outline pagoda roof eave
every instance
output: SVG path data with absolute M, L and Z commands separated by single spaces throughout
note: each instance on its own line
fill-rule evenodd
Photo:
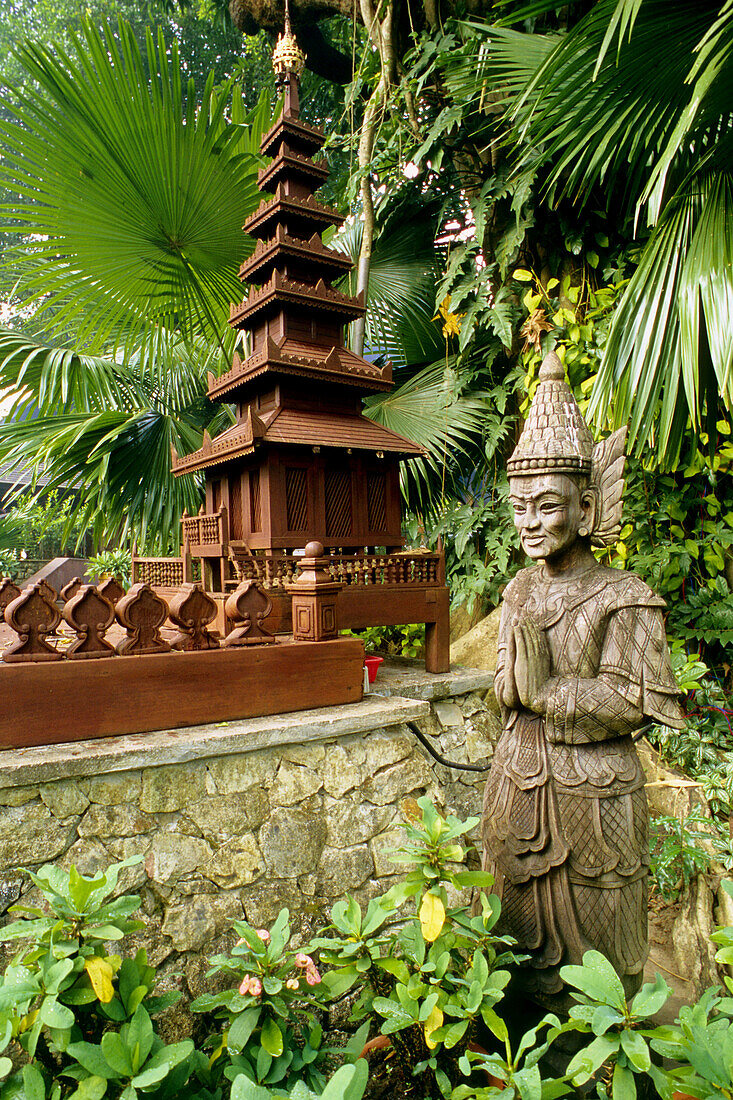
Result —
M 332 346 L 326 355 L 320 346 L 288 338 L 279 345 L 269 339 L 260 352 L 254 354 L 244 361 L 237 359 L 229 370 L 217 378 L 211 376 L 207 395 L 212 399 L 222 398 L 248 386 L 256 379 L 268 374 L 309 378 L 324 382 L 341 384 L 362 392 L 387 392 L 392 386 L 391 370 L 388 365 L 378 367 L 356 355 L 347 348 Z
M 364 315 L 363 293 L 356 297 L 347 295 L 328 287 L 320 280 L 315 286 L 284 278 L 276 271 L 270 281 L 252 291 L 241 304 L 231 304 L 229 322 L 232 327 L 240 327 L 244 321 L 274 304 L 278 309 L 290 305 L 300 306 L 309 310 L 319 310 L 332 313 L 345 319 L 352 319 Z
M 331 225 L 340 226 L 344 223 L 344 217 L 331 207 L 321 203 L 311 197 L 309 200 L 299 200 L 285 195 L 281 183 L 271 198 L 263 201 L 255 212 L 247 218 L 243 227 L 247 233 L 254 234 L 255 230 L 259 231 L 270 222 L 274 221 L 280 225 L 283 218 L 291 217 L 300 218 L 323 229 Z
M 200 450 L 182 458 L 175 456 L 173 470 L 176 476 L 202 469 L 206 469 L 253 453 L 256 446 L 305 446 L 343 450 L 391 453 L 405 458 L 423 456 L 426 452 L 422 447 L 362 415 L 346 415 L 333 413 L 313 412 L 282 408 L 266 427 L 261 421 L 255 433 L 250 424 L 236 425 L 215 440 L 206 442 Z
M 303 144 L 312 146 L 314 151 L 320 149 L 326 141 L 325 134 L 320 128 L 312 126 L 302 120 L 291 115 L 283 114 L 263 136 L 260 145 L 260 152 L 266 156 L 272 156 L 274 147 L 283 135 L 291 136 Z

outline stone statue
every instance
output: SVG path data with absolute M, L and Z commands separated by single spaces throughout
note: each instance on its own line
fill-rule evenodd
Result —
M 648 813 L 643 773 L 630 735 L 652 719 L 678 728 L 683 725 L 676 684 L 670 665 L 662 614 L 664 603 L 634 574 L 599 565 L 590 546 L 611 544 L 618 538 L 622 505 L 625 428 L 595 446 L 554 352 L 542 364 L 538 388 L 518 444 L 508 464 L 510 498 L 524 550 L 535 564 L 521 571 L 504 590 L 495 687 L 504 723 L 486 786 L 482 829 L 485 867 L 493 872 L 502 903 L 501 930 L 515 937 L 530 959 L 519 978 L 526 992 L 542 1003 L 549 997 L 558 1008 L 563 987 L 559 966 L 580 962 L 585 951 L 594 948 L 609 957 L 630 995 L 640 987 L 647 950 Z

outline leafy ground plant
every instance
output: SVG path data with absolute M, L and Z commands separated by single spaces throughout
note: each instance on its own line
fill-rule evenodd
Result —
M 705 843 L 709 846 L 713 838 L 712 821 L 697 807 L 682 819 L 672 815 L 662 815 L 652 820 L 653 838 L 651 856 L 651 872 L 665 901 L 675 901 L 697 874 L 706 871 L 710 865 L 711 855 L 710 849 L 700 846 Z
M 291 934 L 288 910 L 283 908 L 271 929 L 254 929 L 245 921 L 236 921 L 233 926 L 240 938 L 230 954 L 213 956 L 208 976 L 223 975 L 235 978 L 235 985 L 219 993 L 202 995 L 190 1005 L 194 1012 L 213 1013 L 216 1029 L 208 1040 L 213 1049 L 211 1063 L 218 1063 L 218 1075 L 235 1082 L 237 1095 L 248 1096 L 243 1078 L 262 1091 L 251 1096 L 270 1095 L 264 1086 L 281 1086 L 301 1080 L 311 1089 L 321 1089 L 325 1082 L 323 1063 L 329 1052 L 322 1047 L 322 1029 L 313 1010 L 324 1002 L 319 971 L 311 955 L 287 949 Z
M 649 1041 L 664 1034 L 663 1030 L 643 1027 L 670 997 L 671 991 L 659 974 L 654 983 L 645 984 L 629 1004 L 622 983 L 608 959 L 597 951 L 587 951 L 583 957 L 583 965 L 562 967 L 560 972 L 564 982 L 576 991 L 571 994 L 578 1003 L 570 1009 L 570 1019 L 562 1030 L 573 1030 L 592 1037 L 591 1041 L 572 1058 L 567 1068 L 567 1075 L 575 1086 L 583 1085 L 596 1075 L 600 1076 L 598 1091 L 600 1096 L 612 1097 L 616 1100 L 634 1100 L 637 1094 L 636 1075 L 649 1075 L 657 1088 L 666 1087 L 667 1078 L 651 1061 Z
M 304 1100 L 362 1100 L 368 1081 L 368 1067 L 366 1061 L 359 1059 L 354 1064 L 341 1067 L 329 1081 L 322 1092 L 315 1092 L 302 1082 L 297 1082 L 289 1092 L 278 1089 L 273 1091 L 254 1083 L 244 1076 L 240 1076 L 235 1081 L 232 1089 L 231 1100 Z
M 358 1020 L 374 1013 L 381 1018 L 381 1034 L 390 1036 L 396 1062 L 394 1089 L 410 1088 L 415 1096 L 450 1097 L 454 1086 L 473 1072 L 466 1054 L 480 1020 L 490 1026 L 498 1020 L 493 1007 L 501 1000 L 510 975 L 503 965 L 514 961 L 509 942 L 492 932 L 499 914 L 499 898 L 482 893 L 477 914 L 465 906 L 449 906 L 447 889 L 488 888 L 493 880 L 489 874 L 465 867 L 466 851 L 457 839 L 477 824 L 477 818 L 463 822 L 452 816 L 442 817 L 426 796 L 416 802 L 413 816 L 407 821 L 405 843 L 395 852 L 395 860 L 413 864 L 404 881 L 370 903 L 364 913 L 354 899 L 337 903 L 332 910 L 332 924 L 325 936 L 316 938 L 310 945 L 330 969 L 324 973 L 324 984 L 334 999 L 358 989 L 354 1014 Z
M 129 917 L 140 907 L 138 896 L 115 897 L 120 871 L 141 860 L 135 856 L 91 877 L 82 876 L 73 865 L 69 872 L 49 864 L 29 876 L 46 901 L 45 907 L 17 906 L 13 910 L 26 916 L 0 930 L 0 941 L 31 941 L 20 949 L 0 981 L 0 1036 L 2 1047 L 14 1056 L 1 1059 L 0 1072 L 6 1079 L 0 1094 L 4 1100 L 21 1096 L 29 1100 L 101 1100 L 135 1100 L 140 1095 L 157 1100 L 173 1099 L 191 1074 L 193 1047 L 191 1040 L 166 1046 L 156 1034 L 151 1017 L 177 1001 L 179 994 L 153 995 L 155 973 L 142 949 L 131 959 L 107 953 L 106 945 L 143 926 Z M 26 1062 L 16 1073 L 11 1072 L 18 1062 Z

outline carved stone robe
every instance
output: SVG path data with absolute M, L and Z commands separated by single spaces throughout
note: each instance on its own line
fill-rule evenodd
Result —
M 503 678 L 508 634 L 517 617 L 531 616 L 546 635 L 551 655 L 551 677 L 546 715 L 503 708 L 503 728 L 485 790 L 483 823 L 484 865 L 496 876 L 496 890 L 502 901 L 501 931 L 514 937 L 532 959 L 522 975 L 526 991 L 542 995 L 561 992 L 560 965 L 580 962 L 585 951 L 595 947 L 612 961 L 630 994 L 638 988 L 647 952 L 648 813 L 643 773 L 630 735 L 651 719 L 679 728 L 683 724 L 676 683 L 670 667 L 662 615 L 664 602 L 633 574 L 596 565 L 574 579 L 549 578 L 542 564 L 521 571 L 505 590 L 499 641 L 496 681 Z

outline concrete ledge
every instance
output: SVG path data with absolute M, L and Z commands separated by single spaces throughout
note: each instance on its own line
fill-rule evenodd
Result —
M 404 722 L 426 717 L 429 713 L 429 703 L 416 699 L 369 695 L 362 702 L 283 714 L 87 741 L 0 751 L 0 788 L 23 786 L 63 779 L 179 763 L 215 756 L 221 757 L 298 743 L 317 742 L 398 725 Z M 462 687 L 463 694 L 471 687 Z
M 467 694 L 473 692 L 484 693 L 493 685 L 493 674 L 488 671 L 458 666 L 453 666 L 449 672 L 435 674 L 426 672 L 422 661 L 403 658 L 387 659 L 380 667 L 377 678 L 371 689 L 373 693 L 386 697 L 400 697 L 433 701 Z

